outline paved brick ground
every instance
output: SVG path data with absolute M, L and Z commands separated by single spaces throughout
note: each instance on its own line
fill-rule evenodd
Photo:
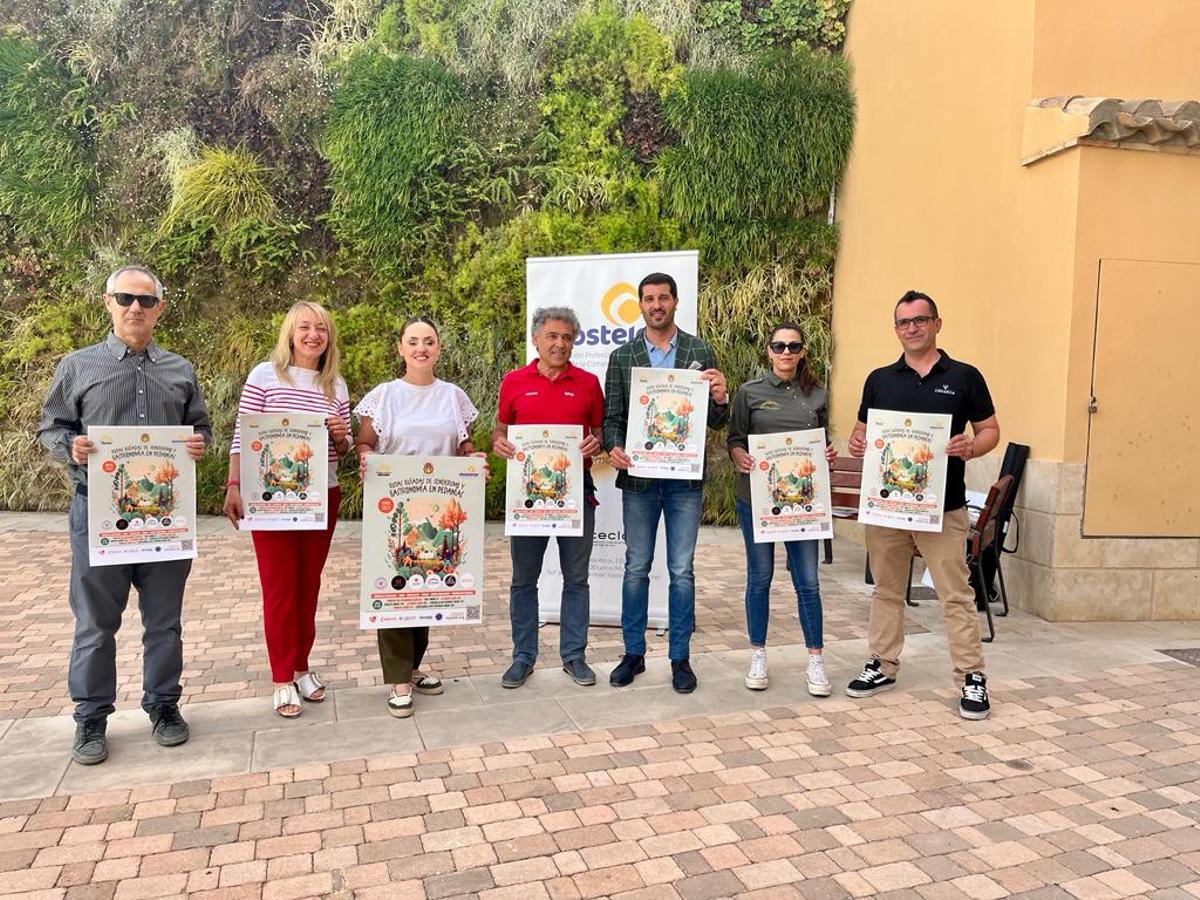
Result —
M 507 742 L 115 792 L 0 804 L 0 893 L 51 898 L 138 898 L 187 895 L 211 898 L 534 898 L 900 897 L 1198 897 L 1200 890 L 1200 685 L 1192 668 L 1168 662 L 1086 673 L 1087 678 L 1038 678 L 998 685 L 996 715 L 985 723 L 966 723 L 954 713 L 951 692 L 897 693 L 858 703 L 841 698 L 795 707 Z
M 46 532 L 0 532 L 0 719 L 61 714 L 71 710 L 65 683 L 66 662 L 71 644 L 72 619 L 67 603 L 69 556 L 66 534 Z M 260 623 L 260 596 L 252 546 L 244 535 L 207 536 L 190 580 L 185 602 L 185 700 L 190 702 L 270 695 L 270 681 Z M 374 634 L 358 629 L 356 602 L 360 552 L 358 540 L 338 537 L 326 568 L 316 644 L 310 662 L 333 687 L 370 686 L 382 682 Z M 508 666 L 511 645 L 506 597 L 511 569 L 505 540 L 490 539 L 485 550 L 488 579 L 486 623 L 481 627 L 434 629 L 427 661 L 445 677 L 496 673 Z M 743 605 L 744 557 L 740 544 L 702 546 L 696 560 L 698 630 L 693 643 L 695 653 L 746 647 Z M 868 588 L 851 580 L 825 579 L 824 596 L 826 641 L 865 637 Z M 118 642 L 118 708 L 136 707 L 140 700 L 141 668 L 140 624 L 135 610 L 129 609 Z M 771 643 L 781 645 L 803 642 L 793 602 L 780 590 L 772 612 Z M 593 628 L 588 656 L 595 661 L 619 660 L 621 649 L 619 628 Z M 556 664 L 558 627 L 549 625 L 541 631 L 542 662 Z M 665 640 L 649 635 L 649 653 L 665 653 Z M 926 631 L 913 621 L 910 632 Z M 786 577 L 781 563 L 777 579 Z

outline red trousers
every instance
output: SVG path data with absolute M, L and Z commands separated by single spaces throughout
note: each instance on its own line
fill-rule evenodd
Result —
M 308 657 L 315 640 L 315 620 L 322 573 L 337 520 L 341 494 L 339 486 L 329 488 L 328 525 L 324 530 L 290 531 L 252 531 L 262 591 L 264 629 L 273 683 L 291 683 L 296 672 L 308 671 Z

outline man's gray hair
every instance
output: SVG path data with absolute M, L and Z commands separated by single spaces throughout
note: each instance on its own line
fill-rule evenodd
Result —
M 581 325 L 574 311 L 570 307 L 558 306 L 556 307 L 542 307 L 535 310 L 532 321 L 531 334 L 535 336 L 547 321 L 562 321 L 571 325 L 573 338 L 578 336 L 581 330 Z
M 117 280 L 121 275 L 127 272 L 137 272 L 150 278 L 153 282 L 155 295 L 161 300 L 163 296 L 163 287 L 159 278 L 151 269 L 138 265 L 127 265 L 119 268 L 109 275 L 105 284 L 105 294 L 112 294 Z

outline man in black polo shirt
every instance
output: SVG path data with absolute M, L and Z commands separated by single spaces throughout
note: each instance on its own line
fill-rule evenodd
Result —
M 971 365 L 951 359 L 936 343 L 942 324 L 933 299 L 922 293 L 910 290 L 895 304 L 894 327 L 905 352 L 897 362 L 873 371 L 865 382 L 858 420 L 848 443 L 851 455 L 861 458 L 865 455 L 868 409 L 952 415 L 951 438 L 947 444 L 948 459 L 942 532 L 935 533 L 866 525 L 866 545 L 875 582 L 869 621 L 869 658 L 862 673 L 845 690 L 850 697 L 866 697 L 894 687 L 904 638 L 906 582 L 914 546 L 919 549 L 932 575 L 937 595 L 942 605 L 950 653 L 956 676 L 963 680 L 960 714 L 967 719 L 985 719 L 990 713 L 979 624 L 965 559 L 965 544 L 969 528 L 965 497 L 965 461 L 986 454 L 998 444 L 1000 433 L 991 397 L 983 375 Z M 970 421 L 973 437 L 964 433 Z

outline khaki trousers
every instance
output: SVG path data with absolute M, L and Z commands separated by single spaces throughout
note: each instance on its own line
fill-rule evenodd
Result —
M 965 507 L 945 514 L 942 533 L 911 531 L 866 525 L 866 546 L 875 583 L 869 618 L 869 650 L 871 657 L 879 660 L 884 675 L 895 677 L 904 643 L 905 600 L 909 567 L 914 547 L 919 549 L 929 569 L 942 607 L 949 650 L 955 673 L 960 678 L 970 672 L 984 672 L 984 666 L 979 621 L 965 558 L 966 540 L 969 528 L 968 512 Z

